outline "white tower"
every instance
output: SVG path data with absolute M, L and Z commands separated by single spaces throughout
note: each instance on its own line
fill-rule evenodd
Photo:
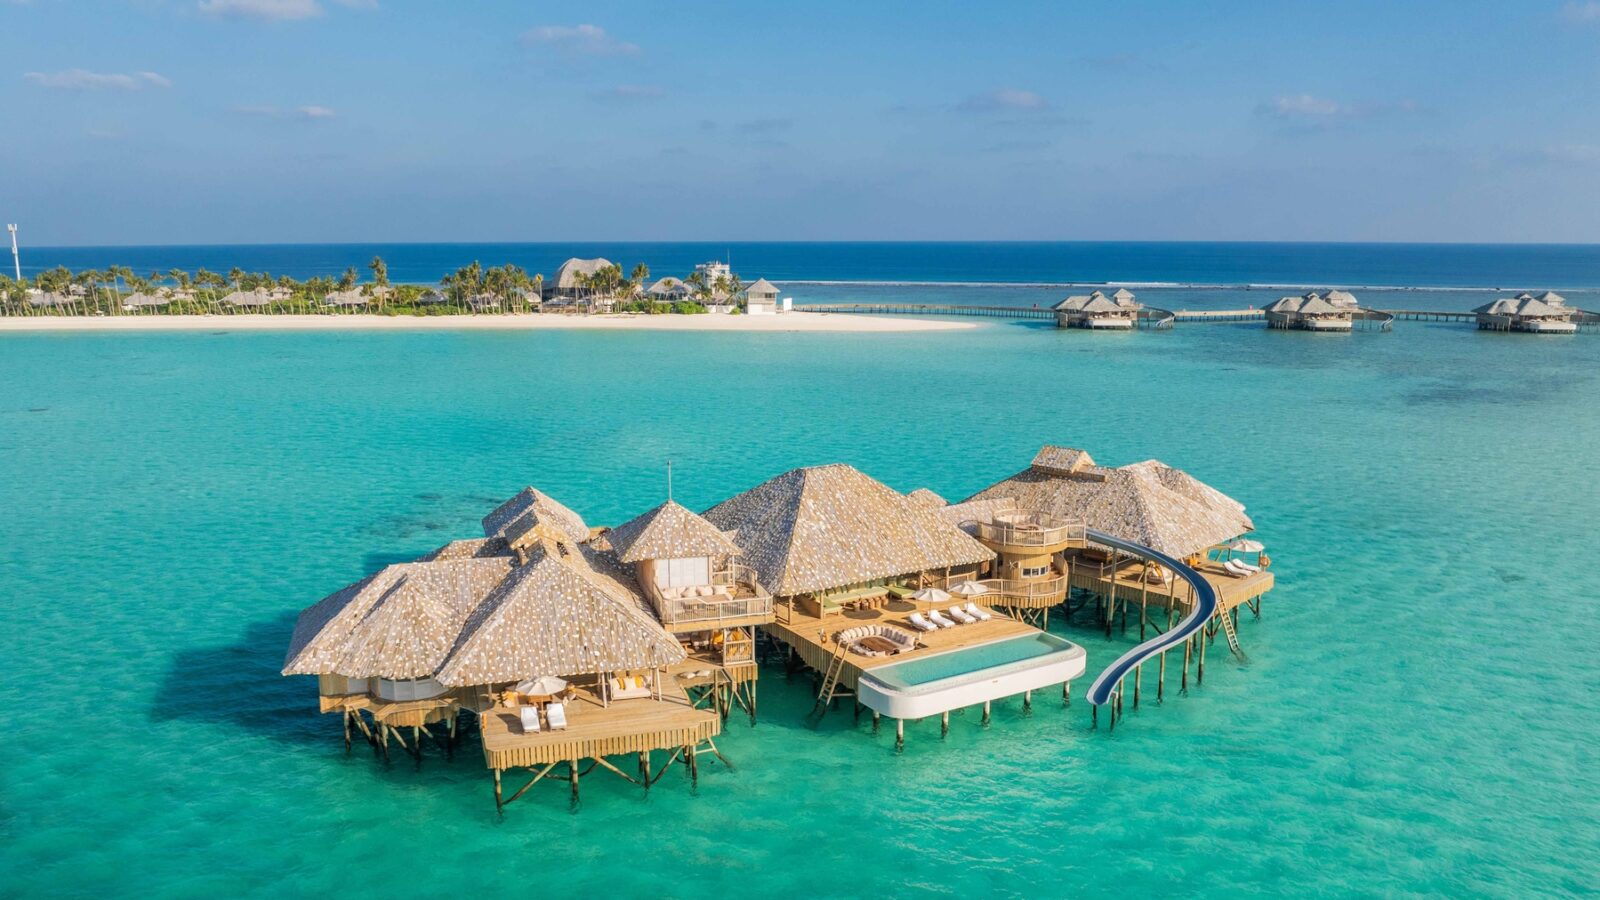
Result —
M 20 282 L 22 277 L 20 271 L 20 260 L 18 252 L 17 235 L 18 226 L 15 224 L 9 224 L 6 226 L 10 236 L 14 265 L 15 279 Z

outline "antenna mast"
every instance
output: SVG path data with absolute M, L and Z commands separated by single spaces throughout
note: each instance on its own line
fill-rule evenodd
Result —
M 15 224 L 9 224 L 6 226 L 10 236 L 14 265 L 15 278 L 19 283 L 22 277 L 20 271 L 20 260 L 18 252 L 17 236 L 18 226 Z

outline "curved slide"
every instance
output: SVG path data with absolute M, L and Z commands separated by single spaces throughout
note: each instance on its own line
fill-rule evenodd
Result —
M 1195 600 L 1192 610 L 1169 631 L 1132 648 L 1097 676 L 1088 693 L 1088 701 L 1097 707 L 1109 703 L 1118 684 L 1136 666 L 1169 648 L 1180 645 L 1208 622 L 1218 608 L 1219 599 L 1215 589 L 1199 572 L 1178 560 L 1151 548 L 1091 529 L 1086 533 L 1089 540 L 1160 564 L 1170 569 L 1193 587 Z

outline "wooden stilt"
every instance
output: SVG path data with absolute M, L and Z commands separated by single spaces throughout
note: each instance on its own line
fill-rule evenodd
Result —
M 650 786 L 651 767 L 650 758 L 650 751 L 646 750 L 640 752 L 638 761 L 642 784 L 647 791 Z
M 1157 700 L 1160 705 L 1164 700 L 1164 683 L 1167 655 L 1167 651 L 1163 650 L 1159 655 L 1158 664 L 1158 691 Z
M 1206 653 L 1207 641 L 1204 636 L 1204 632 L 1202 631 L 1198 655 L 1197 664 L 1196 681 L 1197 685 L 1203 684 L 1204 666 Z
M 1133 704 L 1135 709 L 1139 709 L 1142 683 L 1142 664 L 1134 666 L 1134 685 Z
M 696 748 L 691 747 L 686 750 L 686 757 L 692 786 L 697 786 L 698 780 L 698 752 Z
M 991 701 L 985 700 L 983 706 L 982 722 L 985 726 L 990 723 L 991 715 Z
M 1023 708 L 1025 712 L 1031 710 L 1031 690 L 1023 692 Z
M 1092 727 L 1098 728 L 1098 715 L 1099 705 L 1091 705 L 1092 715 Z
M 1184 657 L 1180 688 L 1180 692 L 1186 693 L 1187 689 L 1188 676 L 1192 652 L 1193 642 L 1192 638 L 1184 640 Z
M 1063 683 L 1063 688 L 1062 692 L 1063 700 L 1065 705 L 1070 705 L 1071 699 L 1071 694 L 1070 681 Z
M 949 712 L 948 710 L 941 713 L 941 736 L 944 737 L 948 736 L 949 730 Z
M 875 734 L 879 731 L 880 723 L 880 714 L 875 710 L 872 715 L 872 729 Z
M 901 750 L 904 746 L 904 719 L 896 719 L 896 749 Z
M 579 781 L 580 777 L 577 758 L 569 760 L 569 772 L 571 788 L 571 801 L 575 806 L 579 801 Z
M 501 770 L 497 769 L 493 770 L 494 792 L 497 812 L 503 811 L 502 788 Z
M 352 733 L 351 722 L 352 710 L 345 709 L 343 715 L 343 739 L 346 756 L 350 753 L 352 742 Z

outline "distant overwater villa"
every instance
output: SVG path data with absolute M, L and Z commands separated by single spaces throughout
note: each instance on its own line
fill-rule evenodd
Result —
M 500 809 L 547 779 L 566 781 L 576 802 L 582 776 L 598 769 L 648 788 L 680 766 L 694 783 L 702 762 L 728 762 L 716 740 L 736 710 L 755 721 L 761 663 L 812 674 L 818 719 L 848 700 L 857 719 L 869 712 L 874 731 L 888 717 L 903 747 L 907 722 L 937 717 L 948 735 L 952 711 L 978 707 L 986 724 L 994 701 L 1059 688 L 1063 703 L 1090 663 L 1084 648 L 1048 630 L 1050 619 L 1090 610 L 1107 635 L 1136 625 L 1141 642 L 1104 669 L 1087 692 L 1094 722 L 1116 727 L 1128 683 L 1139 706 L 1146 665 L 1154 665 L 1156 698 L 1164 699 L 1173 653 L 1179 690 L 1203 679 L 1206 653 L 1218 634 L 1240 659 L 1239 608 L 1258 614 L 1275 578 L 1242 504 L 1181 471 L 1152 460 L 1111 469 L 1079 449 L 1046 445 L 1025 469 L 954 505 L 925 488 L 904 495 L 844 463 L 790 470 L 697 514 L 671 499 L 618 527 L 590 527 L 579 513 L 528 486 L 482 519 L 482 537 L 453 541 L 412 562 L 394 564 L 323 599 L 299 615 L 282 672 L 317 676 L 320 711 L 341 716 L 346 751 L 360 738 L 381 755 L 455 751 L 473 723 Z M 525 780 L 508 791 L 504 778 L 525 771 Z

